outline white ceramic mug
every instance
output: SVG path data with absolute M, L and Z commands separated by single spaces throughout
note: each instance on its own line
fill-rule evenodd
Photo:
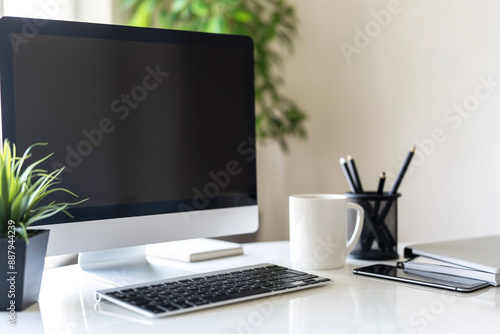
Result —
M 302 194 L 289 196 L 290 245 L 290 250 L 292 266 L 306 269 L 332 269 L 344 266 L 346 257 L 355 245 L 359 238 L 362 230 L 364 218 L 364 209 L 359 205 L 348 201 L 346 196 L 335 194 Z M 353 209 L 357 211 L 356 223 L 351 237 L 347 241 L 347 221 L 346 217 L 347 209 Z

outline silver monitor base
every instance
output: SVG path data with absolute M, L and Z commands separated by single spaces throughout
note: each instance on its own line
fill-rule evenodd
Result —
M 97 280 L 116 286 L 120 286 L 141 283 L 192 274 L 193 273 L 185 270 L 164 265 L 150 261 L 146 258 L 145 246 L 132 247 L 84 253 L 80 253 L 78 261 L 81 269 L 91 277 Z

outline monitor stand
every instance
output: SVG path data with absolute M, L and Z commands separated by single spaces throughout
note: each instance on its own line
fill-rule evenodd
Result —
M 91 277 L 97 280 L 116 286 L 120 286 L 140 283 L 193 274 L 193 272 L 171 266 L 161 262 L 152 261 L 147 258 L 145 246 L 132 247 L 99 251 L 92 252 L 80 253 L 78 261 L 81 269 Z

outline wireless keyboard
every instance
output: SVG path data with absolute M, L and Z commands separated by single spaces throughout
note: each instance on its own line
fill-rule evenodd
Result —
M 284 293 L 331 283 L 331 279 L 325 278 L 273 264 L 266 263 L 257 265 L 241 267 L 224 270 L 209 272 L 145 283 L 130 285 L 117 288 L 96 291 L 95 297 L 97 301 L 106 300 L 151 318 L 163 317 L 256 298 Z

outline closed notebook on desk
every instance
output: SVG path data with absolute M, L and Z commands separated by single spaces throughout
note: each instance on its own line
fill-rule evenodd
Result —
M 492 274 L 498 278 L 500 274 L 500 235 L 481 237 L 448 241 L 427 243 L 411 245 L 404 248 L 404 257 L 422 256 L 481 271 Z
M 488 282 L 491 285 L 496 286 L 500 285 L 500 274 L 492 273 L 478 270 L 463 266 L 456 265 L 451 263 L 432 259 L 427 257 L 417 256 L 410 259 L 404 262 L 398 262 L 398 267 L 403 268 L 405 272 L 431 277 L 438 279 L 445 279 L 449 276 L 459 276 Z

